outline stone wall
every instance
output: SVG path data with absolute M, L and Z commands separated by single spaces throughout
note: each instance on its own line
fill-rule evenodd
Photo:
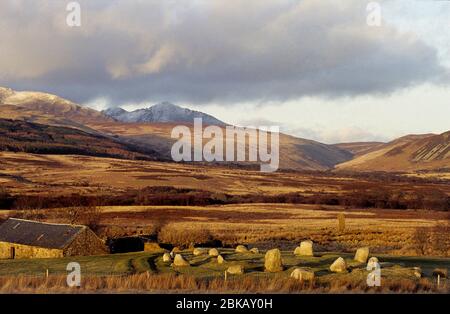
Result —
M 84 231 L 77 235 L 73 242 L 68 246 L 64 250 L 64 256 L 77 256 L 100 255 L 110 253 L 106 246 L 101 239 L 97 237 L 95 233 L 94 233 L 89 229 L 85 229 Z
M 50 249 L 30 246 L 18 244 L 13 244 L 4 242 L 0 242 L 0 259 L 7 259 L 11 258 L 11 248 L 14 247 L 15 251 L 15 259 L 32 258 L 52 258 L 63 257 L 63 250 L 55 249 Z

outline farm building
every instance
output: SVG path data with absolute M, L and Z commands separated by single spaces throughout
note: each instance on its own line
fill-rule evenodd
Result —
M 46 223 L 20 219 L 10 218 L 0 225 L 0 259 L 42 258 L 51 258 L 68 256 L 91 255 L 106 254 L 107 250 L 102 240 L 95 235 L 87 226 Z

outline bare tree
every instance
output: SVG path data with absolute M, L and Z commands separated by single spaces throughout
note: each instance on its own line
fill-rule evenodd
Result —
M 414 246 L 416 250 L 419 255 L 426 255 L 429 245 L 429 241 L 430 229 L 432 228 L 426 227 L 417 227 L 414 232 L 413 237 Z

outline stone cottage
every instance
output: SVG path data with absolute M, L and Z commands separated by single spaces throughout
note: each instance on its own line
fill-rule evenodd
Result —
M 68 256 L 97 255 L 108 253 L 106 246 L 101 239 L 96 236 L 94 232 L 85 226 L 47 223 L 20 219 L 10 218 L 0 225 L 0 259 L 42 258 L 52 258 Z

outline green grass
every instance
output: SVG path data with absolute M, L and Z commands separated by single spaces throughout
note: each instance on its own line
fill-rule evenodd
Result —
M 97 256 L 75 257 L 70 257 L 50 259 L 30 259 L 8 260 L 0 260 L 0 276 L 15 275 L 23 274 L 24 275 L 36 275 L 45 274 L 48 268 L 50 274 L 62 274 L 67 273 L 66 267 L 69 262 L 77 262 L 81 265 L 82 273 L 92 275 L 116 275 L 129 274 L 151 270 L 147 259 L 156 257 L 156 254 L 139 253 L 116 254 Z
M 294 267 L 307 267 L 314 270 L 319 280 L 329 280 L 333 278 L 364 280 L 367 276 L 367 271 L 364 264 L 358 263 L 352 260 L 353 254 L 337 253 L 319 253 L 312 257 L 298 257 L 289 252 L 282 252 L 283 262 L 286 270 L 279 273 L 264 273 L 264 254 L 254 254 L 250 253 L 242 254 L 236 253 L 231 249 L 221 249 L 220 252 L 226 261 L 223 265 L 216 262 L 216 258 L 212 258 L 206 255 L 194 257 L 190 251 L 183 251 L 182 255 L 191 263 L 191 267 L 173 267 L 168 263 L 162 262 L 162 253 L 143 252 L 83 257 L 70 257 L 54 259 L 33 259 L 11 260 L 0 260 L 0 276 L 23 275 L 37 276 L 45 275 L 47 268 L 50 274 L 67 274 L 66 266 L 70 262 L 77 262 L 81 264 L 82 275 L 126 275 L 147 272 L 158 274 L 169 273 L 192 275 L 198 278 L 208 279 L 224 276 L 224 272 L 230 265 L 239 264 L 244 265 L 246 276 L 262 276 L 266 277 L 289 276 Z M 377 256 L 382 264 L 382 277 L 391 279 L 400 278 L 414 279 L 412 267 L 421 267 L 425 276 L 431 276 L 433 268 L 450 268 L 450 258 L 410 257 L 404 257 L 384 255 Z M 336 274 L 329 271 L 329 266 L 339 256 L 345 258 L 352 271 L 347 273 Z

